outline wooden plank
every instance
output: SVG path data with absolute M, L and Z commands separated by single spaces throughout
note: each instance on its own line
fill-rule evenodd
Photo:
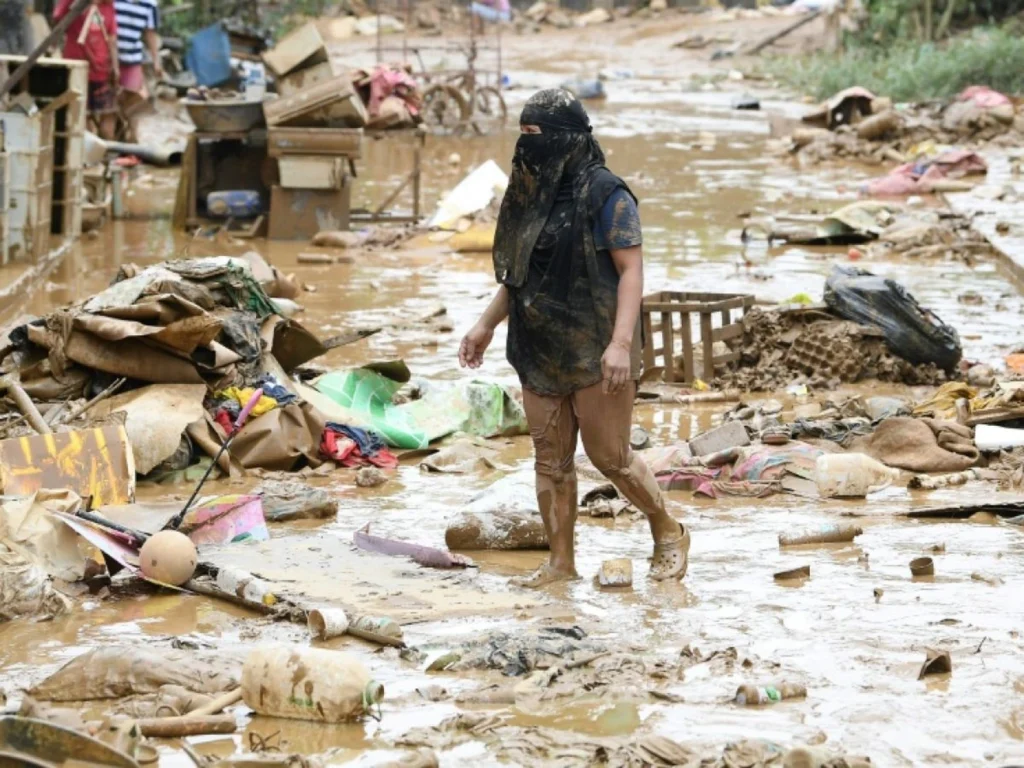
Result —
M 363 133 L 360 129 L 292 128 L 273 128 L 268 131 L 267 144 L 268 156 L 276 158 L 288 155 L 337 155 L 354 158 L 360 158 Z
M 683 364 L 683 376 L 682 380 L 687 383 L 691 383 L 695 377 L 695 373 L 691 319 L 690 312 L 683 312 L 681 315 L 681 328 Z
M 739 350 L 735 350 L 728 353 L 716 356 L 713 361 L 715 365 L 728 363 L 738 361 L 740 358 L 741 354 Z
M 668 311 L 697 312 L 719 312 L 724 310 L 743 309 L 745 297 L 741 296 L 736 296 L 727 299 L 705 302 L 700 301 L 670 302 L 657 302 L 653 301 L 643 303 L 642 308 L 645 311 L 657 312 Z
M 362 127 L 367 123 L 368 115 L 360 97 L 355 91 L 348 75 L 320 82 L 286 97 L 265 101 L 263 109 L 267 125 L 271 127 L 291 126 L 298 127 L 314 127 L 336 122 L 349 127 Z
M 650 314 L 642 311 L 642 332 L 644 341 L 643 348 L 643 364 L 645 369 L 649 370 L 655 366 L 655 357 L 656 353 L 654 349 L 653 334 L 653 328 Z
M 280 187 L 297 189 L 318 189 L 325 190 L 340 189 L 344 186 L 347 175 L 347 164 L 341 156 L 314 156 L 292 155 L 278 159 Z
M 704 368 L 703 378 L 705 382 L 710 384 L 714 379 L 713 340 L 712 315 L 708 312 L 704 312 L 700 314 L 701 341 L 703 346 Z
M 670 312 L 661 312 L 661 324 L 664 352 L 663 350 L 664 366 L 665 370 L 664 379 L 667 383 L 676 381 L 676 372 L 674 362 L 674 340 L 672 324 L 672 316 Z
M 712 338 L 713 342 L 725 341 L 743 336 L 743 329 L 742 325 L 736 323 L 717 329 L 712 332 Z

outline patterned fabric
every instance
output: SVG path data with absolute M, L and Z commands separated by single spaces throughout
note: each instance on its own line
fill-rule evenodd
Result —
M 159 25 L 159 10 L 156 0 L 115 0 L 117 23 L 117 40 L 119 61 L 123 64 L 141 64 L 144 60 L 143 32 L 148 29 L 156 30 Z

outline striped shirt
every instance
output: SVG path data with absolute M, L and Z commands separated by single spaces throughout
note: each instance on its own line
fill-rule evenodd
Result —
M 141 64 L 144 59 L 143 32 L 148 29 L 157 29 L 159 25 L 159 9 L 156 0 L 115 0 L 115 5 L 117 20 L 118 58 L 121 63 L 127 65 Z

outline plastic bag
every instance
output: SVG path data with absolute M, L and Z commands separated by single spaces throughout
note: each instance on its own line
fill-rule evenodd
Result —
M 944 323 L 931 311 L 921 307 L 903 286 L 894 280 L 881 277 L 861 269 L 836 266 L 826 282 L 824 294 L 825 303 L 837 314 L 846 319 L 865 325 L 875 326 L 882 331 L 887 345 L 893 353 L 914 364 L 934 363 L 943 370 L 950 371 L 960 362 L 962 350 L 957 330 Z

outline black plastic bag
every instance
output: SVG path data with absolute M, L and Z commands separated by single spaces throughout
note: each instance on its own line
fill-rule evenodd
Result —
M 921 307 L 902 285 L 891 279 L 883 278 L 861 269 L 836 266 L 826 282 L 824 294 L 825 303 L 839 316 L 860 324 L 874 326 L 882 330 L 888 348 L 896 355 L 914 364 L 934 363 L 947 372 L 955 368 L 963 354 L 957 330 L 944 323 L 932 312 Z

